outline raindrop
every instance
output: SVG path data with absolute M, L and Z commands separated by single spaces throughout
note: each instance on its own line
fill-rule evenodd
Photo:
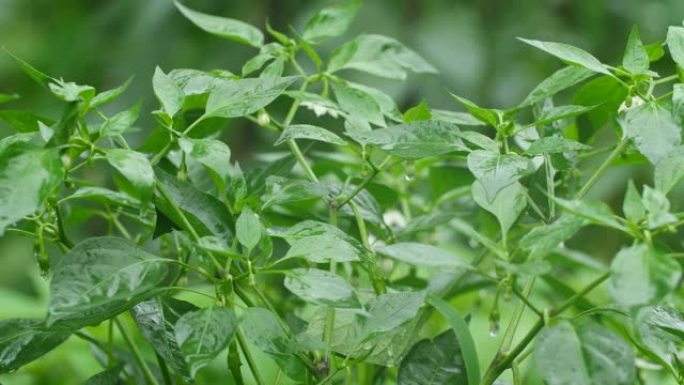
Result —
M 406 162 L 405 171 L 405 175 L 404 177 L 407 182 L 412 182 L 415 178 L 416 169 L 415 164 L 413 161 L 408 161 Z

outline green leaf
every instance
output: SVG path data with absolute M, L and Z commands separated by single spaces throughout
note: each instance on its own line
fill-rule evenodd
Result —
M 141 204 L 139 200 L 125 193 L 94 186 L 86 186 L 80 188 L 70 195 L 62 199 L 61 202 L 65 202 L 75 200 L 89 200 L 117 206 L 125 206 L 135 208 L 139 208 Z
M 229 118 L 246 116 L 255 112 L 267 106 L 287 89 L 298 77 L 294 77 L 274 78 L 270 77 L 268 78 L 250 78 L 226 81 L 221 84 L 212 90 L 207 101 L 204 118 L 211 117 L 218 117 Z
M 332 52 L 328 68 L 331 73 L 344 69 L 353 69 L 369 73 L 377 76 L 400 80 L 405 79 L 408 71 L 419 73 L 438 73 L 435 68 L 412 50 L 406 47 L 394 39 L 385 36 L 369 34 L 362 34 L 351 41 L 342 45 Z
M 162 69 L 158 66 L 157 66 L 152 80 L 154 92 L 162 107 L 162 109 L 169 117 L 173 117 L 176 113 L 182 109 L 183 100 L 184 96 L 181 90 L 170 76 L 164 73 Z
M 640 153 L 644 155 L 652 164 L 656 164 L 681 143 L 681 130 L 674 118 L 671 111 L 653 102 L 651 102 L 628 110 L 619 122 L 625 138 L 630 138 Z
M 472 116 L 481 121 L 493 127 L 498 127 L 501 122 L 501 111 L 493 109 L 489 109 L 481 107 L 477 105 L 471 101 L 462 97 L 456 95 L 452 93 L 450 95 L 466 108 L 466 109 Z
M 39 130 L 39 123 L 42 122 L 49 125 L 53 123 L 51 120 L 36 115 L 30 111 L 24 110 L 0 110 L 0 120 L 4 121 L 13 127 L 19 132 L 22 133 L 35 132 Z
M 428 384 L 435 385 L 466 384 L 468 376 L 466 374 L 463 355 L 456 336 L 453 330 L 449 330 L 431 340 L 425 339 L 415 344 L 402 360 L 399 369 L 397 381 L 398 385 L 421 385 Z
M 47 353 L 59 345 L 67 339 L 71 333 L 62 331 L 54 331 L 44 327 L 42 320 L 34 319 L 7 319 L 0 321 L 0 373 L 7 373 L 12 372 L 24 365 L 33 361 Z
M 676 261 L 644 244 L 635 244 L 635 245 L 621 249 L 612 261 L 611 268 L 612 274 L 609 280 L 609 293 L 619 303 L 626 306 L 635 306 L 660 302 L 662 298 L 674 289 L 681 274 L 681 267 Z
M 331 261 L 343 262 L 348 261 L 355 261 L 361 259 L 364 253 L 364 248 L 357 240 L 338 228 L 334 226 L 321 222 L 308 220 L 299 223 L 283 232 L 274 234 L 275 236 L 284 237 L 291 246 L 284 258 L 302 258 L 315 263 L 325 263 Z
M 568 118 L 573 117 L 584 114 L 594 109 L 596 106 L 585 106 L 569 105 L 567 106 L 563 106 L 553 107 L 543 111 L 538 120 L 533 123 L 538 126 L 546 125 L 555 121 Z
M 344 114 L 340 107 L 333 101 L 325 97 L 313 93 L 302 91 L 285 91 L 283 94 L 299 101 L 301 106 L 310 109 L 318 117 L 326 115 L 336 118 Z
M 518 38 L 523 42 L 542 50 L 568 63 L 578 65 L 595 72 L 611 76 L 612 75 L 605 65 L 589 53 L 579 48 L 567 44 Z
M 322 38 L 339 36 L 345 33 L 355 18 L 361 5 L 361 0 L 351 0 L 341 3 L 332 5 L 319 10 L 308 20 L 304 28 L 303 39 L 314 42 Z
M 263 45 L 264 37 L 262 32 L 255 27 L 242 21 L 201 13 L 186 7 L 177 1 L 174 1 L 176 8 L 188 19 L 199 28 L 207 32 L 223 38 L 229 39 L 241 43 L 250 45 L 255 47 L 259 47 Z
M 132 77 L 124 82 L 121 86 L 99 93 L 94 96 L 90 102 L 90 108 L 92 109 L 111 102 L 115 100 L 123 94 L 131 83 L 133 79 Z
M 427 103 L 424 99 L 422 102 L 417 105 L 407 110 L 403 115 L 403 121 L 406 123 L 417 121 L 421 121 L 432 120 L 432 113 Z
M 475 131 L 462 131 L 459 135 L 464 139 L 469 142 L 475 145 L 484 150 L 490 151 L 495 153 L 499 151 L 499 147 L 495 141 L 487 136 Z
M 85 385 L 116 385 L 120 384 L 120 375 L 124 367 L 120 364 L 109 369 L 107 369 L 90 377 L 86 382 Z
M 265 231 L 265 230 L 258 217 L 249 207 L 245 207 L 236 221 L 236 236 L 241 245 L 251 252 L 259 243 Z
M 176 338 L 174 325 L 181 316 L 186 313 L 197 309 L 195 306 L 189 303 L 173 299 L 162 300 L 160 296 L 140 303 L 131 309 L 132 316 L 141 332 L 154 349 L 157 354 L 164 359 L 165 363 L 189 382 L 191 378 L 190 370 L 187 364 L 179 343 Z
M 622 209 L 625 216 L 628 220 L 635 224 L 638 224 L 646 218 L 646 210 L 642 201 L 641 197 L 636 188 L 632 180 L 630 180 L 624 197 Z
M 604 202 L 600 201 L 580 200 L 567 200 L 559 198 L 554 198 L 557 204 L 572 214 L 585 219 L 595 224 L 608 227 L 627 232 L 627 229 L 619 222 L 609 206 Z
M 1 47 L 5 52 L 8 55 L 18 64 L 21 70 L 33 80 L 44 87 L 48 89 L 48 84 L 56 80 L 49 76 L 38 70 L 23 60 L 14 55 L 3 46 Z
M 607 76 L 601 76 L 588 82 L 579 89 L 573 99 L 573 104 L 577 105 L 592 106 L 597 106 L 587 113 L 589 120 L 594 127 L 594 131 L 590 131 L 588 135 L 581 136 L 581 138 L 589 138 L 597 130 L 607 123 L 612 122 L 618 112 L 618 109 L 628 95 L 628 91 L 626 87 L 613 77 Z
M 18 94 L 10 94 L 0 93 L 0 104 L 2 104 L 16 100 L 17 100 L 20 98 Z
M 225 206 L 217 199 L 212 196 L 201 191 L 187 181 L 183 182 L 159 168 L 155 168 L 155 173 L 158 184 L 165 193 L 157 195 L 155 203 L 158 210 L 184 230 L 190 231 L 172 206 L 176 206 L 182 212 L 199 236 L 205 236 L 214 235 L 226 241 L 232 240 L 231 221 L 231 216 Z
M 401 242 L 374 248 L 376 252 L 383 255 L 406 263 L 411 265 L 438 268 L 461 268 L 467 266 L 467 263 L 461 258 L 447 251 L 430 245 L 410 242 Z
M 66 82 L 60 79 L 58 79 L 48 85 L 51 92 L 60 99 L 67 102 L 90 101 L 95 96 L 96 90 L 92 86 L 84 85 L 79 85 L 73 82 Z
M 361 120 L 360 124 L 364 126 L 364 131 L 369 130 L 368 123 L 382 127 L 386 126 L 383 112 L 380 106 L 372 96 L 359 87 L 351 87 L 348 83 L 338 82 L 333 82 L 332 86 L 336 99 L 341 109 L 349 116 L 346 118 L 356 125 L 356 120 Z
M 139 117 L 141 108 L 141 103 L 137 103 L 128 109 L 118 113 L 105 121 L 99 129 L 100 136 L 103 138 L 123 134 L 131 129 Z
M 5 147 L 0 146 L 0 235 L 2 235 L 6 227 L 35 212 L 42 207 L 46 199 L 50 197 L 62 181 L 64 172 L 58 151 L 54 149 L 47 150 L 41 149 L 31 144 L 19 141 L 10 144 Z
M 481 150 L 474 150 L 468 156 L 467 161 L 468 169 L 472 172 L 476 179 L 480 182 L 486 193 L 486 199 L 489 203 L 493 202 L 497 194 L 504 188 L 516 182 L 528 169 L 528 159 L 512 153 L 508 154 L 499 154 L 494 152 Z
M 545 382 L 549 385 L 588 385 L 599 384 L 632 385 L 636 379 L 635 357 L 631 347 L 617 334 L 596 324 L 588 323 L 576 329 L 569 321 L 562 321 L 554 325 L 550 325 L 544 328 L 537 337 L 534 353 L 535 360 Z
M 285 373 L 291 378 L 298 381 L 305 381 L 306 367 L 292 354 L 297 352 L 297 342 L 292 340 L 288 335 L 287 331 L 279 320 L 277 315 L 267 309 L 255 307 L 251 307 L 246 310 L 241 322 L 241 327 L 246 337 L 250 340 L 262 351 L 268 354 Z
M 370 301 L 367 306 L 369 314 L 363 323 L 361 336 L 362 334 L 364 340 L 375 334 L 388 332 L 416 318 L 417 314 L 423 303 L 426 294 L 422 292 L 397 292 L 383 294 Z
M 668 30 L 666 41 L 671 56 L 675 63 L 680 67 L 684 68 L 684 27 L 670 26 Z
M 592 71 L 582 67 L 570 65 L 555 72 L 536 86 L 519 106 L 520 107 L 530 106 L 558 93 L 583 81 L 594 75 Z
M 524 187 L 520 183 L 516 182 L 501 189 L 492 202 L 487 199 L 487 192 L 481 181 L 475 181 L 472 186 L 472 196 L 476 203 L 481 207 L 494 215 L 497 219 L 501 227 L 502 234 L 506 234 L 527 206 L 527 194 Z
M 402 158 L 415 159 L 438 156 L 456 151 L 468 151 L 467 147 L 462 143 L 459 133 L 458 127 L 447 123 L 434 121 L 420 121 L 364 132 L 346 132 L 351 137 L 359 143 L 374 146 L 387 153 Z
M 648 70 L 650 62 L 649 60 L 648 53 L 640 39 L 638 27 L 634 25 L 630 33 L 625 51 L 622 62 L 624 68 L 634 74 L 641 74 Z
M 345 141 L 337 135 L 327 129 L 317 126 L 305 124 L 297 124 L 295 125 L 291 125 L 286 127 L 274 145 L 277 146 L 284 143 L 289 140 L 296 139 L 303 139 L 314 140 L 339 145 L 346 145 Z
M 486 124 L 479 120 L 468 113 L 436 109 L 432 109 L 431 112 L 433 120 L 459 125 L 474 126 L 480 126 Z
M 653 189 L 648 186 L 644 186 L 642 202 L 647 214 L 647 222 L 649 230 L 677 222 L 677 217 L 670 213 L 670 203 L 665 194 L 658 190 Z
M 123 175 L 133 186 L 137 191 L 143 205 L 150 201 L 154 191 L 155 176 L 151 164 L 144 154 L 128 149 L 108 149 L 106 152 L 106 158 L 110 165 Z
M 212 362 L 229 344 L 238 326 L 238 320 L 233 311 L 223 307 L 212 307 L 184 313 L 177 321 L 175 325 L 175 336 L 190 368 L 190 375 L 194 378 L 198 371 Z
M 561 136 L 552 136 L 546 137 L 533 142 L 532 144 L 525 152 L 530 155 L 539 155 L 545 153 L 551 154 L 575 151 L 584 151 L 590 149 L 591 147 L 579 142 L 565 138 Z
M 181 138 L 179 141 L 179 146 L 188 157 L 195 160 L 204 166 L 212 176 L 221 190 L 229 181 L 230 176 L 229 173 L 231 152 L 229 147 L 224 142 L 213 139 L 197 139 Z
M 684 315 L 674 307 L 664 306 L 658 306 L 653 309 L 653 316 L 647 321 L 652 325 L 657 327 L 677 337 L 680 341 L 684 341 Z
M 677 146 L 660 160 L 655 166 L 654 178 L 655 188 L 666 194 L 684 178 L 684 146 Z
M 162 259 L 121 238 L 109 237 L 93 237 L 81 242 L 55 262 L 52 268 L 47 324 L 61 329 L 74 330 L 87 326 L 96 325 L 129 309 L 138 303 L 155 295 L 155 291 L 166 279 L 169 274 L 168 264 Z
M 304 180 L 293 180 L 272 176 L 266 180 L 266 185 L 267 191 L 262 198 L 263 203 L 261 209 L 262 211 L 271 206 L 279 204 L 283 204 L 308 200 L 325 197 L 329 191 L 325 185 L 315 182 Z
M 480 378 L 480 370 L 477 350 L 468 326 L 464 318 L 451 306 L 443 300 L 432 293 L 427 298 L 428 302 L 439 312 L 446 318 L 455 334 L 459 346 L 462 353 L 468 385 L 475 385 L 479 384 Z
M 284 283 L 285 287 L 294 294 L 303 300 L 323 306 L 339 308 L 354 308 L 361 307 L 352 287 L 340 276 L 329 272 L 317 269 L 310 269 L 298 268 L 287 271 Z
M 586 220 L 584 218 L 565 213 L 556 220 L 550 224 L 536 227 L 522 237 L 519 243 L 519 247 L 529 250 L 529 259 L 538 259 L 547 255 L 562 243 L 570 238 L 586 224 Z

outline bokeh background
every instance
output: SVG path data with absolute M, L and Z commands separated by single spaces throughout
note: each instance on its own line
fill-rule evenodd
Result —
M 363 32 L 385 34 L 396 38 L 420 53 L 440 71 L 440 76 L 413 76 L 401 83 L 371 78 L 362 79 L 393 95 L 402 109 L 426 99 L 433 108 L 458 109 L 446 90 L 469 98 L 485 106 L 506 107 L 519 103 L 537 83 L 561 65 L 557 60 L 517 41 L 517 36 L 569 43 L 587 49 L 604 62 L 616 63 L 621 57 L 629 30 L 634 23 L 638 24 L 644 43 L 663 41 L 668 25 L 680 25 L 684 14 L 683 0 L 367 0 L 347 37 Z M 0 0 L 0 44 L 51 76 L 95 86 L 99 91 L 115 87 L 131 76 L 136 76 L 129 90 L 116 104 L 120 107 L 129 106 L 142 98 L 145 112 L 155 108 L 150 79 L 157 64 L 167 71 L 175 68 L 224 69 L 238 72 L 243 62 L 256 53 L 254 49 L 210 36 L 196 28 L 178 13 L 170 0 Z M 31 250 L 31 241 L 8 235 L 0 241 L 0 319 L 12 317 L 43 317 L 46 299 L 45 282 L 38 276 Z M 329 0 L 194 0 L 185 2 L 197 10 L 244 20 L 263 27 L 265 18 L 278 30 L 300 27 L 313 12 Z M 48 355 L 46 360 L 11 376 L 0 376 L 1 384 L 77 384 L 99 368 L 81 341 L 72 341 Z M 6 55 L 0 54 L 0 92 L 20 94 L 21 98 L 11 108 L 29 108 L 47 116 L 56 116 L 60 107 L 51 96 L 25 76 Z M 247 126 L 237 126 L 228 133 L 230 145 L 239 161 L 270 144 Z M 342 40 L 338 38 L 322 49 L 327 53 Z M 0 121 L 0 137 L 11 131 Z M 140 127 L 152 121 L 148 114 L 141 119 Z

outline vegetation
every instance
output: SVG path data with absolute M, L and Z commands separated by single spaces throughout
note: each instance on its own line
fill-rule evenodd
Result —
M 0 373 L 11 373 L 72 339 L 84 339 L 103 368 L 87 384 L 188 384 L 192 383 L 271 384 L 533 384 L 684 384 L 684 367 L 678 355 L 684 342 L 684 316 L 681 312 L 683 214 L 670 201 L 684 176 L 684 27 L 670 26 L 665 41 L 644 45 L 635 26 L 628 38 L 621 65 L 606 65 L 584 50 L 566 44 L 524 39 L 520 41 L 559 58 L 565 65 L 540 83 L 521 103 L 506 109 L 485 108 L 453 93 L 454 104 L 468 112 L 432 109 L 426 100 L 402 112 L 392 98 L 379 89 L 347 79 L 354 72 L 401 81 L 411 74 L 437 74 L 436 68 L 411 49 L 391 37 L 363 33 L 338 46 L 329 56 L 319 55 L 318 46 L 347 32 L 362 4 L 353 0 L 322 8 L 298 31 L 260 30 L 241 21 L 201 13 L 177 2 L 175 6 L 190 22 L 206 32 L 259 50 L 236 74 L 226 70 L 156 69 L 151 86 L 159 102 L 153 130 L 142 130 L 144 143 L 133 147 L 141 104 L 107 115 L 104 108 L 126 92 L 129 81 L 107 92 L 50 76 L 7 52 L 27 75 L 59 100 L 64 113 L 54 120 L 29 111 L 2 109 L 0 117 L 18 131 L 0 140 L 0 233 L 32 238 L 35 258 L 50 287 L 46 317 L 0 320 Z M 230 155 L 241 144 L 219 140 L 224 127 L 240 118 L 275 137 L 274 150 L 243 169 Z M 591 194 L 593 188 L 610 170 L 626 164 L 647 166 L 648 176 L 636 181 L 618 177 L 625 198 L 616 203 Z M 586 231 L 619 239 L 619 249 L 608 263 L 572 241 Z M 477 333 L 484 324 L 496 346 L 492 351 Z M 14 103 L 17 95 L 1 94 L 0 103 Z M 572 104 L 554 104 L 571 94 Z M 566 283 L 566 277 L 581 277 L 581 282 Z M 65 384 L 71 380 L 54 368 Z

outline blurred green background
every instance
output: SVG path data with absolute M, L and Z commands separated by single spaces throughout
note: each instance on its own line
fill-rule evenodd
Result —
M 683 0 L 478 0 L 367 0 L 347 38 L 362 32 L 385 34 L 396 38 L 420 53 L 440 71 L 440 76 L 414 76 L 402 83 L 368 78 L 363 80 L 392 94 L 403 109 L 425 99 L 435 108 L 458 109 L 446 90 L 468 97 L 484 106 L 504 107 L 516 104 L 541 80 L 561 65 L 557 60 L 517 41 L 517 36 L 569 43 L 587 49 L 604 62 L 615 63 L 621 57 L 626 38 L 633 23 L 638 23 L 644 43 L 663 41 L 668 25 L 681 24 L 684 7 Z M 238 72 L 243 62 L 256 53 L 254 49 L 210 36 L 196 28 L 178 13 L 170 0 L 0 0 L 0 44 L 51 76 L 95 86 L 99 91 L 115 87 L 133 75 L 135 79 L 125 96 L 116 102 L 114 108 L 130 106 L 142 97 L 145 112 L 155 108 L 150 80 L 156 64 L 166 71 L 176 68 L 225 69 Z M 12 317 L 43 317 L 46 283 L 39 278 L 31 251 L 31 240 L 6 235 L 0 242 L 0 319 Z M 300 27 L 313 12 L 328 1 L 296 0 L 197 0 L 185 2 L 197 10 L 247 21 L 263 28 L 266 18 L 278 30 L 288 30 L 289 26 Z M 0 377 L 1 384 L 77 384 L 100 368 L 84 343 L 73 338 L 70 342 L 46 356 L 46 360 L 23 369 L 17 374 Z M 60 107 L 51 96 L 25 76 L 7 56 L 0 54 L 0 92 L 20 94 L 21 98 L 11 108 L 27 108 L 48 116 L 56 116 Z M 244 159 L 257 150 L 271 144 L 245 126 L 237 126 L 228 133 L 230 145 L 238 159 Z M 343 38 L 331 42 L 322 50 L 329 53 Z M 0 122 L 0 137 L 10 132 L 9 127 Z M 153 120 L 145 113 L 140 126 Z M 622 194 L 616 191 L 604 190 L 605 194 Z

